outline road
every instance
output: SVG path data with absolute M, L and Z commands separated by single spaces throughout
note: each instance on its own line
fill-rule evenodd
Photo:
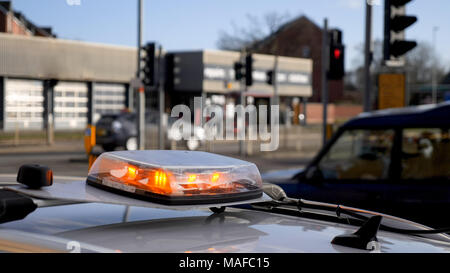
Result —
M 54 145 L 46 146 L 45 142 L 33 143 L 24 141 L 15 146 L 11 144 L 0 144 L 0 174 L 16 174 L 21 165 L 29 163 L 36 163 L 48 166 L 52 169 L 55 176 L 71 176 L 86 177 L 88 170 L 88 165 L 87 158 L 84 151 L 84 142 L 81 140 L 55 141 Z M 273 170 L 292 168 L 299 168 L 305 166 L 316 153 L 320 147 L 320 133 L 316 129 L 298 127 L 290 129 L 295 130 L 290 133 L 280 134 L 279 149 L 274 152 L 264 152 L 258 153 L 260 148 L 259 144 L 252 145 L 254 155 L 247 157 L 239 157 L 239 142 L 235 141 L 218 141 L 206 143 L 201 149 L 220 154 L 242 159 L 255 163 L 258 167 L 261 173 Z M 186 149 L 183 147 L 176 147 L 179 149 Z
M 0 174 L 16 174 L 21 165 L 25 164 L 36 163 L 50 167 L 53 171 L 54 175 L 65 176 L 86 176 L 88 169 L 88 164 L 84 152 L 48 152 L 44 153 L 41 152 L 37 153 L 28 153 L 6 154 L 0 154 Z
M 86 177 L 88 170 L 88 164 L 85 153 L 80 151 L 67 151 L 65 152 L 44 152 L 22 153 L 4 153 L 0 154 L 0 174 L 16 174 L 20 166 L 24 164 L 36 163 L 48 166 L 52 169 L 55 176 L 73 176 Z M 296 158 L 291 155 L 287 157 L 267 155 L 263 156 L 255 156 L 243 158 L 233 154 L 230 156 L 253 162 L 258 166 L 260 172 L 264 172 L 272 170 L 303 167 L 311 159 L 307 158 Z

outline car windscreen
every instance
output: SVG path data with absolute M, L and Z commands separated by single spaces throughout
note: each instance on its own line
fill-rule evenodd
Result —
M 110 124 L 110 123 L 118 118 L 118 115 L 116 114 L 108 114 L 106 115 L 102 115 L 98 121 L 97 124 Z

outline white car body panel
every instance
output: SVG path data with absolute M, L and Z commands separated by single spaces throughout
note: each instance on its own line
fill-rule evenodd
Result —
M 0 225 L 0 238 L 8 237 L 7 230 L 17 230 L 37 235 L 42 234 L 77 242 L 82 246 L 86 244 L 103 249 L 109 249 L 121 252 L 274 252 L 304 252 L 308 253 L 337 252 L 369 252 L 356 249 L 334 245 L 330 243 L 335 236 L 354 232 L 358 227 L 335 223 L 237 208 L 228 208 L 223 214 L 214 214 L 208 210 L 179 211 L 137 207 L 129 207 L 121 205 L 113 205 L 94 203 L 41 208 L 22 220 Z M 380 252 L 450 252 L 450 244 L 446 242 L 379 231 L 378 236 L 381 246 Z

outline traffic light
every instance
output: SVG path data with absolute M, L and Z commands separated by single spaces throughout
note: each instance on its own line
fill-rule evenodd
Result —
M 328 78 L 334 80 L 338 80 L 342 79 L 345 73 L 344 68 L 344 46 L 340 44 L 334 44 L 330 45 L 330 61 L 329 65 Z
M 172 91 L 174 90 L 175 78 L 175 56 L 173 53 L 169 53 L 165 55 L 165 75 L 164 73 L 165 78 L 164 82 L 165 86 L 165 90 Z
M 144 63 L 143 66 L 142 70 L 143 82 L 145 86 L 154 86 L 155 84 L 155 43 L 147 43 L 143 48 L 143 54 L 142 59 Z
M 252 70 L 253 72 L 253 58 L 251 54 L 247 54 L 245 60 L 245 80 L 246 86 L 251 86 L 253 83 Z
M 234 64 L 235 80 L 238 81 L 242 79 L 243 78 L 242 67 L 243 69 L 243 64 L 239 62 L 235 62 Z
M 244 65 L 240 62 L 235 62 L 234 64 L 235 80 L 238 81 L 245 77 L 245 82 L 246 86 L 251 86 L 253 83 L 252 73 L 253 69 L 253 59 L 251 54 L 247 54 L 245 60 L 245 71 L 243 72 Z
M 335 80 L 339 80 L 343 78 L 345 74 L 344 64 L 344 60 L 345 54 L 344 55 L 345 48 L 342 42 L 342 32 L 336 29 L 330 30 L 329 64 L 328 75 L 328 79 Z
M 266 83 L 269 85 L 273 85 L 274 81 L 274 71 L 272 70 L 270 70 L 266 72 Z
M 409 41 L 405 40 L 405 29 L 412 25 L 417 21 L 417 17 L 405 15 L 406 11 L 405 6 L 412 0 L 385 0 L 384 27 L 384 60 L 386 61 L 399 60 L 399 58 L 418 45 L 415 41 Z

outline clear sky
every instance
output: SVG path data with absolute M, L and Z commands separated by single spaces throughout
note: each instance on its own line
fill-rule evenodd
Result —
M 274 10 L 282 14 L 289 13 L 292 18 L 304 14 L 321 26 L 325 17 L 329 18 L 329 25 L 342 29 L 347 52 L 346 65 L 349 69 L 354 65 L 354 61 L 361 53 L 356 50 L 356 46 L 362 43 L 364 38 L 364 0 L 144 0 L 144 41 L 152 40 L 160 42 L 166 50 L 215 49 L 220 30 L 232 31 L 231 22 L 241 26 L 247 24 L 246 14 L 261 16 Z M 52 26 L 59 38 L 132 46 L 136 45 L 137 22 L 136 18 L 137 0 L 13 0 L 14 9 L 23 13 L 35 24 L 43 26 Z M 418 22 L 408 28 L 407 37 L 419 41 L 427 41 L 431 43 L 433 26 L 437 26 L 437 50 L 446 67 L 450 68 L 450 0 L 413 0 L 408 6 L 407 13 L 418 17 Z M 373 7 L 373 38 L 383 39 L 383 5 Z M 78 1 L 81 5 L 69 5 Z M 374 0 L 383 4 L 383 0 Z

